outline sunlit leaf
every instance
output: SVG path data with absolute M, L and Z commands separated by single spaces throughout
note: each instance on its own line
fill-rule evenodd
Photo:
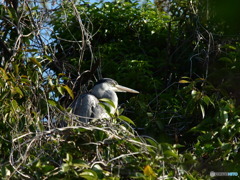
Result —
M 68 94 L 70 95 L 72 99 L 74 99 L 74 95 L 72 90 L 66 85 L 63 86 L 63 87 L 66 91 L 67 89 Z
M 26 49 L 25 52 L 38 52 L 38 50 L 36 49 Z
M 32 57 L 30 58 L 29 59 L 40 68 L 42 67 L 39 61 L 35 58 Z
M 54 100 L 48 99 L 50 100 L 47 100 L 49 104 L 53 106 L 57 106 L 57 104 Z
M 107 98 L 103 98 L 99 99 L 101 102 L 105 102 L 112 106 L 114 108 L 116 108 L 112 100 L 111 100 Z
M 82 167 L 89 168 L 89 166 L 85 161 L 79 160 L 73 160 L 73 166 L 78 167 Z
M 36 84 L 37 84 L 39 79 L 39 75 L 37 71 L 34 71 L 34 72 L 31 79 L 33 83 L 34 82 Z
M 190 83 L 190 81 L 184 80 L 180 80 L 179 83 L 183 84 Z
M 63 73 L 59 73 L 58 76 L 65 76 L 65 74 Z
M 146 165 L 144 168 L 143 172 L 145 176 L 156 177 L 156 174 L 153 170 L 150 165 Z
M 57 88 L 58 92 L 62 95 L 64 95 L 64 88 L 62 86 L 58 86 Z
M 110 107 L 103 103 L 99 102 L 98 104 L 104 109 L 105 109 L 108 114 L 110 115 L 111 110 Z
M 36 6 L 31 9 L 33 11 L 34 10 L 38 10 L 39 8 L 39 6 Z
M 158 143 L 153 139 L 149 138 L 145 138 L 147 141 L 148 142 L 153 146 L 156 147 L 158 146 Z
M 53 81 L 51 78 L 48 78 L 48 83 L 50 86 L 54 86 Z
M 79 174 L 80 176 L 80 177 L 84 178 L 88 180 L 98 180 L 98 177 L 96 172 L 92 170 L 88 169 L 89 170 L 83 170 L 85 171 Z
M 11 172 L 4 164 L 1 168 L 1 173 L 2 177 L 9 177 L 11 174 Z
M 197 93 L 197 91 L 196 90 L 192 90 L 191 93 L 191 94 L 193 97 L 194 99 L 196 97 Z
M 12 15 L 14 14 L 11 10 L 13 9 L 9 8 L 7 9 L 9 17 L 11 20 L 14 16 Z
M 6 80 L 10 79 L 9 78 L 6 72 L 3 68 L 0 67 L 1 74 L 0 75 Z
M 42 164 L 40 160 L 39 160 L 36 165 L 37 168 L 41 168 Z
M 0 101 L 4 100 L 8 95 L 9 95 L 10 91 L 6 91 L 1 93 L 0 94 Z
M 173 157 L 178 158 L 178 156 L 177 152 L 175 152 L 172 150 L 166 150 L 165 152 L 164 150 L 164 155 L 167 157 Z
M 15 63 L 13 63 L 13 67 L 15 74 L 19 75 L 17 74 L 19 74 L 19 64 Z
M 231 45 L 228 45 L 228 48 L 234 50 L 238 49 L 237 48 Z
M 228 120 L 228 112 L 227 111 L 223 111 L 222 113 L 224 120 L 224 122 L 227 122 Z
M 46 55 L 42 56 L 51 62 L 53 61 L 51 57 Z
M 118 117 L 118 118 L 123 121 L 125 121 L 135 126 L 135 123 L 129 118 L 125 116 L 121 115 Z
M 21 83 L 30 84 L 31 84 L 30 80 L 26 78 L 22 78 L 20 79 Z
M 184 76 L 182 77 L 180 78 L 182 79 L 192 79 L 190 77 Z
M 13 99 L 11 102 L 12 106 L 15 111 L 19 108 L 17 101 Z
M 69 153 L 67 153 L 66 156 L 66 162 L 71 163 L 73 159 L 71 154 Z
M 205 110 L 202 104 L 200 104 L 200 108 L 202 113 L 202 117 L 204 120 L 205 114 Z
M 185 147 L 185 145 L 178 144 L 174 144 L 173 147 L 174 148 L 178 149 L 179 148 Z
M 0 77 L 0 87 L 3 87 L 1 88 L 5 87 L 5 83 Z
M 20 88 L 18 87 L 14 87 L 15 91 L 19 94 L 20 94 L 21 97 L 25 96 L 24 95 Z
M 210 102 L 213 106 L 215 106 L 213 102 L 208 96 L 204 95 L 202 98 L 202 99 L 207 106 L 209 105 Z
M 41 132 L 45 131 L 44 130 L 44 127 L 42 122 L 40 121 L 38 121 L 38 127 Z
M 70 168 L 69 164 L 65 163 L 63 163 L 61 168 L 63 172 L 67 172 L 71 169 Z

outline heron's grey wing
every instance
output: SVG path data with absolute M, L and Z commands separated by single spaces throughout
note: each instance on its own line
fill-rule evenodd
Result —
M 94 96 L 90 94 L 84 94 L 82 95 L 81 95 L 75 100 L 71 106 L 73 109 L 73 113 L 77 115 L 81 116 L 80 119 L 83 122 L 88 122 L 89 118 L 97 118 L 96 116 L 95 109 L 99 106 L 98 103 L 99 103 L 98 99 Z

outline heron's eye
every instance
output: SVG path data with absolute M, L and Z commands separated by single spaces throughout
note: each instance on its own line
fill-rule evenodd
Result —
M 116 83 L 112 82 L 110 82 L 110 85 L 114 87 L 116 86 Z
M 113 86 L 116 86 L 118 84 L 115 80 L 113 83 Z

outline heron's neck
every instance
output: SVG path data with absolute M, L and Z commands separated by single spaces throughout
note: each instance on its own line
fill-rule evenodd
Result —
M 99 90 L 98 88 L 98 92 L 97 90 L 96 92 L 94 88 L 91 93 L 96 97 L 99 99 L 104 98 L 110 99 L 114 104 L 115 106 L 115 108 L 108 104 L 109 103 L 104 103 L 109 106 L 112 114 L 114 114 L 118 106 L 118 99 L 117 94 L 113 91 L 109 90 L 103 91 L 105 90 Z
M 118 99 L 117 94 L 113 91 L 108 90 L 107 92 L 106 90 L 103 96 L 103 98 L 105 98 L 110 99 L 114 104 L 116 109 L 118 105 Z

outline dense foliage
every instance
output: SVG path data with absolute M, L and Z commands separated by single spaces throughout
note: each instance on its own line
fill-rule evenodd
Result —
M 193 0 L 195 1 L 179 0 L 166 1 L 156 0 L 154 4 L 150 2 L 126 1 L 101 2 L 91 3 L 84 1 L 51 1 L 51 4 L 44 1 L 26 1 L 18 2 L 13 0 L 0 5 L 0 48 L 1 61 L 0 66 L 0 130 L 1 134 L 0 143 L 1 152 L 0 156 L 1 178 L 12 179 L 26 178 L 35 179 L 122 179 L 126 178 L 147 179 L 210 179 L 210 172 L 238 172 L 240 168 L 240 141 L 239 80 L 240 66 L 239 59 L 240 51 L 238 21 L 237 22 L 239 2 L 234 0 L 226 2 L 217 0 L 207 1 Z M 80 93 L 87 92 L 96 80 L 102 77 L 110 77 L 122 84 L 141 91 L 140 95 L 119 94 L 121 105 L 117 113 L 112 116 L 111 120 L 101 120 L 85 124 L 79 121 L 68 106 Z

